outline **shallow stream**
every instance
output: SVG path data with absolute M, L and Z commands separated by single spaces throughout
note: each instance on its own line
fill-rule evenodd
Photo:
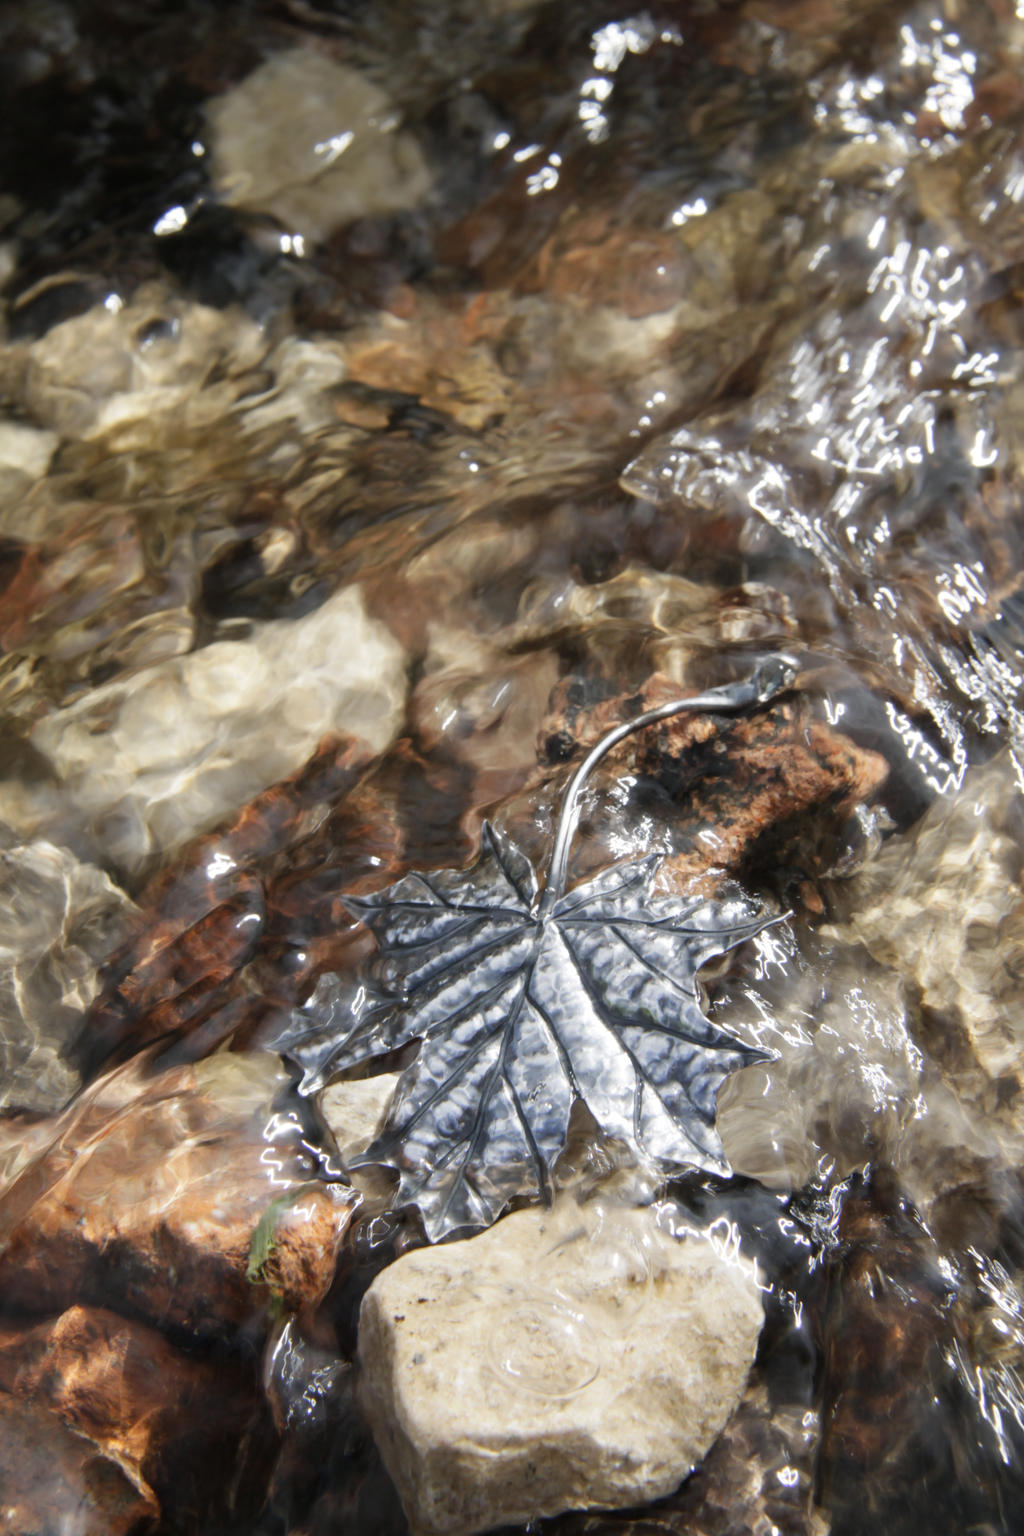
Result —
M 836 1536 L 1012 1532 L 1024 1528 L 1024 366 L 1024 2 L 1009 0 L 709 0 L 618 9 L 608 0 L 11 1 L 0 13 L 0 1417 L 0 1506 L 11 1532 L 194 1536 L 403 1536 L 409 1525 L 369 1428 L 356 1350 L 359 1303 L 377 1273 L 426 1243 L 423 1220 L 380 1166 L 355 1170 L 416 1047 L 382 1035 L 365 1061 L 341 1049 L 367 1000 L 374 942 L 350 905 L 408 874 L 466 868 L 493 824 L 543 872 L 571 771 L 601 732 L 665 700 L 727 685 L 784 652 L 796 679 L 781 698 L 725 717 L 706 712 L 632 736 L 587 784 L 568 886 L 650 854 L 667 898 L 752 902 L 771 922 L 703 967 L 700 1006 L 740 1050 L 716 1101 L 724 1166 L 636 1165 L 629 1138 L 577 1104 L 562 1157 L 530 1187 L 489 1168 L 498 1204 L 645 1198 L 757 1260 L 766 1318 L 745 1388 L 678 1492 L 614 1512 L 536 1506 L 535 1533 Z M 572 1317 L 553 1365 L 559 1402 L 615 1371 Z M 658 1329 L 657 1285 L 626 1244 L 599 1259 L 621 1269 L 633 1327 Z M 537 1385 L 500 1329 L 488 1347 L 529 1404 Z M 537 1275 L 535 1304 L 563 1315 L 555 1280 Z

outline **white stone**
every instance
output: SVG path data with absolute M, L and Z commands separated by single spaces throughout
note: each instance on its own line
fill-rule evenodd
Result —
M 418 204 L 430 189 L 431 179 L 415 139 L 397 129 L 396 114 L 383 90 L 353 69 L 337 64 L 312 48 L 302 47 L 273 56 L 227 94 L 213 100 L 207 108 L 213 184 L 219 198 L 232 206 L 272 213 L 288 236 L 316 242 L 334 228 L 359 218 L 395 212 Z
M 166 444 L 174 430 L 191 430 L 223 418 L 236 402 L 241 377 L 263 359 L 267 349 L 261 327 L 238 310 L 220 310 L 187 301 L 172 290 L 156 283 L 143 285 L 128 304 L 111 308 L 101 304 L 53 327 L 26 350 L 25 403 L 32 416 L 62 438 L 104 438 L 120 451 Z
M 358 1336 L 365 1406 L 378 1444 L 416 1536 L 460 1536 L 573 1508 L 622 1507 L 667 1495 L 701 1461 L 741 1397 L 764 1317 L 758 1279 L 724 1222 L 705 1233 L 687 1229 L 677 1208 L 666 1204 L 636 1210 L 602 1198 L 581 1204 L 565 1197 L 551 1209 L 518 1211 L 475 1238 L 407 1253 L 377 1277 L 363 1301 Z
M 404 651 L 388 629 L 367 614 L 359 588 L 341 589 L 313 612 L 298 619 L 264 623 L 245 640 L 219 642 L 91 691 L 84 699 L 43 719 L 33 731 L 33 745 L 49 759 L 88 832 L 97 834 L 106 854 L 124 869 L 133 869 L 150 853 L 166 849 L 211 826 L 266 787 L 302 767 L 326 732 L 345 732 L 359 738 L 372 753 L 385 749 L 402 720 L 406 687 Z
M 371 1078 L 337 1082 L 323 1090 L 320 1100 L 321 1111 L 336 1141 L 342 1160 L 346 1163 L 366 1149 L 382 1130 L 401 1074 L 386 1073 Z
M 62 1109 L 80 1085 L 79 1074 L 63 1054 L 80 1030 L 88 1007 L 98 990 L 97 967 L 122 935 L 124 917 L 130 905 L 124 895 L 101 870 L 80 862 L 69 850 L 43 840 L 4 849 L 0 858 L 0 1109 L 41 1113 Z
M 331 393 L 347 376 L 343 342 L 324 337 L 315 341 L 290 336 L 284 338 L 266 357 L 266 367 L 273 377 L 273 384 L 263 395 L 246 402 L 244 411 L 239 412 L 239 423 L 247 433 L 262 431 L 281 422 L 292 421 L 304 433 L 310 434 L 337 425 L 337 417 L 332 406 Z
M 58 441 L 56 433 L 43 431 L 11 421 L 0 421 L 0 469 L 17 471 L 30 480 L 36 480 L 46 474 Z

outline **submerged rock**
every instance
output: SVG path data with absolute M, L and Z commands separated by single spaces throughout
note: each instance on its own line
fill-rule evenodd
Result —
M 1024 962 L 1024 894 L 1020 888 L 1021 848 L 1015 826 L 1017 785 L 1008 753 L 968 775 L 958 793 L 940 798 L 910 835 L 891 839 L 871 864 L 840 894 L 847 920 L 836 927 L 841 937 L 860 941 L 879 962 L 893 969 L 915 990 L 928 1020 L 929 1045 L 951 1065 L 967 1051 L 994 1084 L 1003 1080 L 1002 1100 L 1019 1099 L 1024 1089 L 1021 1065 L 1024 1030 L 1019 1007 L 1021 966 Z
M 548 1527 L 548 1536 L 651 1536 L 655 1530 L 662 1536 L 780 1536 L 828 1536 L 828 1522 L 814 1504 L 814 1458 L 819 1430 L 817 1414 L 796 1405 L 773 1406 L 763 1385 L 753 1380 L 741 1403 L 699 1469 L 671 1497 L 652 1510 L 573 1514 L 561 1518 Z
M 416 205 L 430 190 L 431 178 L 415 139 L 398 129 L 398 114 L 382 90 L 355 70 L 338 64 L 312 47 L 301 47 L 272 57 L 232 90 L 208 103 L 207 118 L 211 136 L 214 186 L 221 199 L 233 207 L 272 213 L 291 237 L 312 242 L 354 219 L 392 213 Z
M 84 823 L 119 866 L 133 870 L 150 853 L 176 846 L 307 762 L 325 732 L 344 729 L 380 752 L 398 730 L 405 693 L 405 654 L 386 627 L 368 616 L 359 589 L 346 587 L 305 617 L 260 625 L 244 640 L 218 642 L 148 669 L 144 675 L 93 689 L 83 700 L 42 720 L 33 733 L 33 744 L 51 762 Z
M 358 739 L 329 734 L 298 773 L 262 792 L 217 828 L 192 840 L 139 891 L 137 911 L 127 940 L 110 956 L 102 970 L 102 989 L 89 1014 L 80 1052 L 96 1069 L 114 1054 L 136 1050 L 173 1032 L 191 1036 L 191 1056 L 200 1057 L 239 1029 L 242 1014 L 251 1022 L 271 1010 L 282 993 L 289 1001 L 301 995 L 323 961 L 318 953 L 326 935 L 344 949 L 346 929 L 327 892 L 301 885 L 294 872 L 305 865 L 315 886 L 320 864 L 309 853 L 309 839 L 325 827 L 333 801 L 344 801 L 372 754 Z
M 939 1536 L 1013 1528 L 1006 1511 L 1019 1500 L 1019 1409 L 997 1391 L 986 1405 L 980 1359 L 973 1359 L 955 1301 L 960 1276 L 886 1169 L 876 1169 L 867 1180 L 855 1180 L 841 1212 L 838 1245 L 829 1257 L 829 1282 L 822 1326 L 823 1437 L 819 1462 L 820 1493 L 830 1506 L 835 1536 L 855 1536 L 869 1528 L 906 1536 L 925 1528 Z M 967 1472 L 992 1450 L 993 1431 L 1000 1437 L 1003 1466 L 993 1460 L 980 1478 Z M 958 1366 L 980 1395 L 976 1413 L 957 1378 Z M 1004 1315 L 1002 1350 L 1012 1360 L 1012 1342 Z M 964 1469 L 959 1477 L 950 1477 L 951 1468 Z
M 790 876 L 820 874 L 833 859 L 838 832 L 856 807 L 873 798 L 885 783 L 889 767 L 880 753 L 862 747 L 818 717 L 811 698 L 799 692 L 738 717 L 709 713 L 685 713 L 638 732 L 614 749 L 593 780 L 614 786 L 641 773 L 660 790 L 661 846 L 669 853 L 658 878 L 665 891 L 685 892 L 696 879 L 788 862 Z M 554 691 L 539 737 L 539 754 L 550 762 L 577 760 L 613 725 L 696 691 L 657 672 L 634 692 L 594 701 L 582 679 L 564 679 Z M 820 910 L 820 902 L 808 884 L 800 893 Z M 600 845 L 592 837 L 590 859 Z
M 960 792 L 940 798 L 912 830 L 892 836 L 852 879 L 827 881 L 824 891 L 837 920 L 813 934 L 775 931 L 755 939 L 751 956 L 719 991 L 714 1018 L 775 1057 L 735 1075 L 722 1087 L 717 1126 L 732 1167 L 773 1187 L 795 1188 L 814 1177 L 823 1156 L 841 1177 L 864 1165 L 866 1155 L 890 1165 L 926 1217 L 936 1197 L 1020 1164 L 1024 1149 L 1024 1104 L 1018 974 L 1024 925 L 1018 817 L 1011 764 L 1004 756 L 967 775 Z
M 308 1182 L 312 1171 L 298 1126 L 275 1109 L 275 1098 L 289 1080 L 276 1058 L 221 1054 L 190 1068 L 171 1070 L 147 1081 L 144 1063 L 99 1080 L 52 1129 L 50 1144 L 20 1169 L 0 1199 L 0 1294 L 6 1307 L 37 1314 L 87 1302 L 124 1307 L 161 1325 L 180 1326 L 200 1336 L 219 1335 L 262 1314 L 271 1298 L 292 1312 L 317 1305 L 332 1280 L 337 1249 L 356 1202 L 352 1191 Z
M 958 1082 L 945 1080 L 934 1060 L 921 1049 L 915 1005 L 895 973 L 872 960 L 860 946 L 779 929 L 760 936 L 719 990 L 712 1018 L 773 1057 L 731 1076 L 720 1093 L 716 1125 L 731 1168 L 772 1188 L 791 1191 L 826 1174 L 843 1178 L 871 1159 L 890 1165 L 924 1211 L 939 1194 L 978 1177 L 999 1163 L 1006 1128 L 993 1115 L 979 1114 Z
M 597 1200 L 580 1206 L 568 1199 L 551 1209 L 518 1211 L 478 1237 L 406 1254 L 377 1277 L 363 1301 L 358 1331 L 365 1403 L 377 1441 L 415 1532 L 428 1536 L 457 1536 L 564 1510 L 635 1504 L 670 1493 L 704 1455 L 741 1397 L 764 1317 L 756 1272 L 721 1231 L 688 1229 L 669 1206 L 635 1210 Z
M 250 370 L 262 359 L 267 345 L 259 327 L 244 314 L 189 302 L 173 289 L 156 283 L 143 285 L 127 304 L 115 293 L 107 301 L 55 326 L 24 350 L 24 403 L 36 419 L 64 439 L 104 439 L 116 450 L 151 449 L 157 433 L 172 439 L 221 419 L 234 406 Z
M 97 967 L 122 934 L 128 901 L 101 870 L 80 862 L 69 851 L 44 840 L 5 849 L 0 856 L 0 1073 L 0 1109 L 43 1113 L 61 1110 L 80 1085 L 78 1073 L 63 1053 L 75 1036 L 98 988 Z
M 58 504 L 41 497 L 35 511 L 11 513 L 8 526 L 20 542 L 13 544 L 0 624 L 0 649 L 32 671 L 53 703 L 60 704 L 80 695 L 84 685 L 184 654 L 194 643 L 195 623 L 187 602 L 194 583 L 193 560 L 185 538 L 145 515 L 89 500 Z M 8 783 L 4 788 L 4 818 L 24 825 L 24 812 L 41 799 L 37 789 L 18 816 Z M 148 555 L 166 534 L 165 555 L 155 571 Z M 33 542 L 20 543 L 29 533 L 37 536 Z
M 104 1455 L 93 1441 L 64 1426 L 56 1415 L 0 1394 L 0 1514 L 6 1536 L 60 1536 L 72 1529 L 76 1536 L 142 1536 L 153 1529 L 159 1512 L 151 1492 L 139 1488 L 120 1464 Z
M 72 1429 L 94 1441 L 128 1473 L 144 1499 L 156 1494 L 164 1518 L 172 1518 L 199 1500 L 211 1510 L 230 1503 L 223 1477 L 223 1465 L 233 1463 L 242 1440 L 241 1459 L 246 1460 L 244 1445 L 258 1439 L 253 1427 L 261 1409 L 255 1392 L 248 1390 L 236 1362 L 191 1360 L 153 1329 L 100 1308 L 75 1307 L 56 1318 L 29 1325 L 6 1322 L 0 1324 L 0 1390 L 24 1402 L 53 1411 Z
M 512 659 L 499 648 L 486 646 L 466 631 L 448 630 L 433 635 L 422 678 L 410 698 L 410 721 L 424 750 L 433 751 L 441 744 L 456 757 L 500 785 L 502 781 L 518 784 L 535 765 L 533 739 L 547 699 L 558 680 L 556 659 L 547 652 Z
M 57 437 L 54 433 L 33 428 L 14 421 L 0 419 L 0 491 L 6 500 L 7 495 L 14 496 L 32 482 L 46 474 L 57 445 Z

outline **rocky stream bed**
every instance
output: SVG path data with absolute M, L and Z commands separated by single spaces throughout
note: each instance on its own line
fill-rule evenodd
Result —
M 657 0 L 632 12 L 607 0 L 12 0 L 0 10 L 0 1527 L 17 1536 L 728 1536 L 995 1536 L 1024 1521 L 1024 4 L 1010 0 Z M 579 765 L 619 726 L 622 738 L 578 784 Z

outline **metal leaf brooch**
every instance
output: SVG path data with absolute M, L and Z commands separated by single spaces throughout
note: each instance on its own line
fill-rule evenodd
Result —
M 772 657 L 745 681 L 660 706 L 617 726 L 595 745 L 577 769 L 565 794 L 544 889 L 524 852 L 492 825 L 484 822 L 480 855 L 468 869 L 410 873 L 378 893 L 344 902 L 372 930 L 377 942 L 367 1006 L 349 1010 L 349 1029 L 333 1042 L 328 1060 L 331 1075 L 419 1039 L 420 1051 L 402 1077 L 383 1133 L 354 1164 L 389 1165 L 401 1175 L 396 1204 L 418 1206 L 429 1239 L 490 1224 L 515 1196 L 545 1196 L 566 1141 L 573 1102 L 582 1100 L 600 1128 L 661 1167 L 728 1170 L 714 1125 L 716 1093 L 727 1074 L 764 1056 L 711 1023 L 701 1009 L 697 973 L 704 961 L 727 952 L 775 921 L 746 896 L 678 898 L 653 891 L 660 855 L 623 862 L 566 891 L 568 852 L 578 822 L 581 792 L 594 766 L 626 735 L 688 710 L 737 712 L 770 699 L 792 684 L 796 668 L 789 657 Z

